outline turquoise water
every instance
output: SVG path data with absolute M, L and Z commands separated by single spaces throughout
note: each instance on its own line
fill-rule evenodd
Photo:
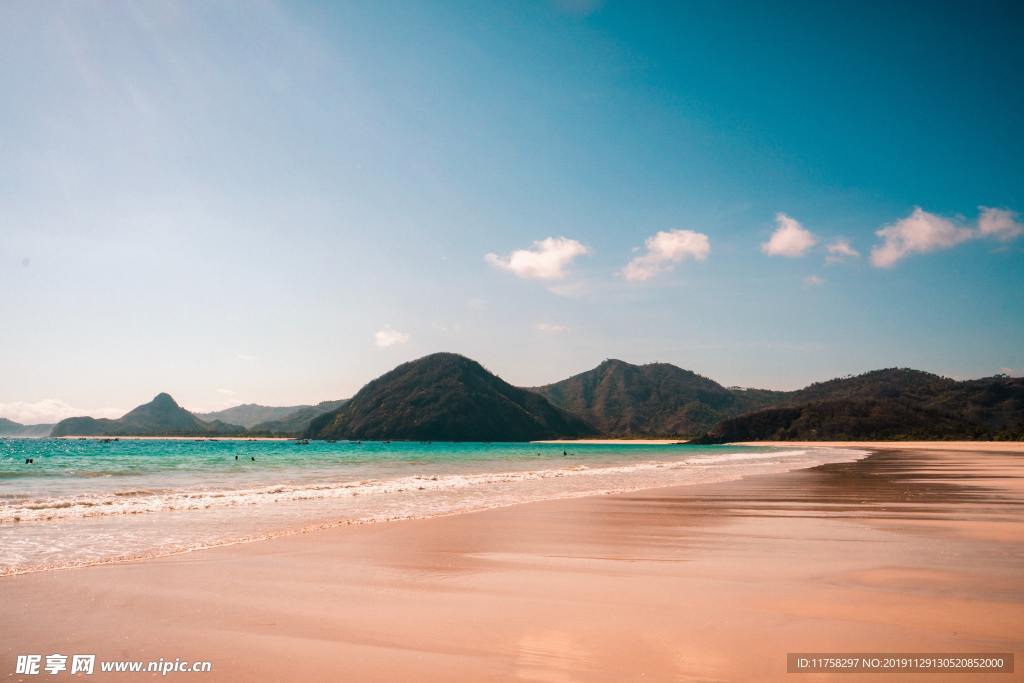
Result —
M 107 442 L 100 439 L 1 439 L 0 444 L 0 479 L 53 477 L 72 478 L 83 476 L 129 476 L 153 473 L 194 472 L 212 473 L 229 471 L 245 476 L 256 471 L 298 472 L 328 468 L 343 470 L 362 467 L 450 466 L 463 469 L 498 463 L 522 464 L 543 462 L 562 463 L 569 461 L 593 462 L 677 453 L 720 453 L 725 446 L 610 445 L 592 444 L 406 442 L 336 442 L 314 441 L 304 446 L 293 440 L 161 440 L 119 439 Z M 233 470 L 236 454 L 241 462 L 257 456 L 258 465 Z M 25 457 L 37 458 L 34 466 L 24 466 Z M 768 453 L 774 449 L 748 449 Z
M 749 474 L 787 470 L 860 457 L 858 450 L 625 444 L 610 445 L 507 443 L 310 442 L 307 446 L 294 441 L 196 440 L 4 439 L 0 441 L 0 573 L 66 567 L 191 550 L 231 542 L 260 539 L 317 526 L 373 522 L 457 513 L 538 500 L 734 479 Z

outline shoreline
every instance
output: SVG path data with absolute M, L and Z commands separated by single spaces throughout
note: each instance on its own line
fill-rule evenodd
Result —
M 977 451 L 999 453 L 1024 453 L 1024 441 L 752 441 L 748 442 L 731 442 L 724 445 L 780 447 L 792 446 L 797 447 L 860 448 L 879 450 L 925 450 L 954 452 Z
M 883 441 L 858 440 L 854 441 L 746 441 L 730 442 L 715 445 L 736 446 L 848 448 L 889 449 L 921 449 L 967 451 L 976 450 L 995 452 L 1024 452 L 1024 441 Z M 135 436 L 67 435 L 55 437 L 30 437 L 8 436 L 2 438 L 82 440 L 93 439 L 198 441 L 295 441 L 303 437 L 201 436 Z M 613 438 L 537 440 L 520 442 L 526 444 L 568 445 L 686 445 L 690 437 L 673 438 Z M 462 443 L 435 441 L 431 443 Z
M 1019 519 L 1024 493 L 1014 453 L 889 447 L 860 460 L 724 482 L 530 503 L 450 516 L 339 528 L 149 560 L 0 578 L 0 633 L 5 640 L 1 666 L 13 666 L 14 655 L 29 652 L 94 652 L 102 658 L 211 660 L 214 680 L 336 679 L 340 671 L 357 680 L 633 680 L 786 680 L 786 652 L 1022 652 L 1024 646 L 1024 520 Z M 981 675 L 958 675 L 956 680 L 992 680 Z M 850 673 L 835 680 L 862 680 Z
M 0 578 L 52 571 L 69 571 L 89 567 L 140 562 L 183 555 L 222 547 L 266 542 L 285 537 L 310 534 L 336 528 L 448 517 L 551 501 L 620 495 L 660 489 L 706 485 L 761 475 L 769 472 L 720 471 L 717 479 L 687 477 L 685 481 L 664 481 L 668 474 L 662 474 L 659 481 L 620 481 L 610 488 L 600 487 L 578 491 L 566 486 L 527 498 L 477 503 L 445 510 L 409 511 L 381 517 L 345 517 L 316 515 L 283 527 L 248 533 L 234 533 L 218 538 L 206 539 L 187 544 L 181 543 L 127 551 L 120 554 L 83 560 L 52 561 L 14 568 L 0 567 Z M 137 513 L 124 513 L 105 515 L 96 513 L 59 520 L 73 524 L 92 519 L 100 523 L 117 523 L 117 519 L 126 520 L 143 519 L 133 515 L 148 512 L 144 510 Z M 861 459 L 869 453 L 863 449 L 833 449 L 842 452 L 833 454 L 831 458 Z M 499 481 L 509 481 L 505 477 L 520 475 L 543 474 L 551 470 L 533 471 L 490 472 Z M 581 470 L 599 475 L 605 468 L 597 465 L 594 469 L 573 467 L 559 472 L 556 476 L 570 476 Z M 16 517 L 13 526 L 4 519 L 0 528 L 31 526 L 40 520 Z M 804 462 L 789 462 L 775 472 L 796 471 L 816 465 Z M 660 465 L 644 461 L 636 464 L 636 468 L 653 467 L 656 471 Z M 676 461 L 675 470 L 684 471 L 678 465 L 697 464 L 687 461 Z M 253 508 L 253 516 L 258 517 L 263 509 L 269 512 L 272 508 Z M 454 474 L 455 478 L 470 476 L 487 477 L 485 473 L 476 475 Z M 338 487 L 348 489 L 352 484 L 340 483 Z M 106 510 L 103 504 L 90 510 Z M 47 516 L 41 523 L 48 524 L 52 518 Z M 65 528 L 65 533 L 72 533 L 72 528 Z M 327 486 L 321 483 L 318 488 L 322 489 Z M 612 471 L 622 466 L 611 466 Z M 248 510 L 245 506 L 235 510 Z
M 169 547 L 165 549 L 100 559 L 91 562 L 43 566 L 0 572 L 0 581 L 9 577 L 58 571 L 64 572 L 94 567 L 146 562 L 208 551 L 224 547 L 265 543 L 288 537 L 314 534 L 334 529 L 437 519 L 579 498 L 617 496 L 671 489 L 711 486 L 765 476 L 779 476 L 780 473 L 751 473 L 715 482 L 676 483 L 557 495 L 546 498 L 519 501 L 488 506 L 427 514 L 417 514 L 380 519 L 359 519 L 315 520 L 296 526 L 260 533 L 217 540 L 193 547 Z M 1024 453 L 1024 442 L 967 442 L 811 441 L 775 441 L 771 442 L 732 442 L 721 446 L 742 446 L 855 449 L 867 452 L 852 463 L 888 450 L 914 450 L 922 448 L 938 451 L 958 452 L 972 450 L 977 444 L 983 444 L 987 452 Z M 590 445 L 615 445 L 619 444 L 652 445 L 680 445 L 676 441 L 652 439 L 626 440 L 611 439 L 605 440 L 588 440 L 529 442 L 554 444 L 583 443 Z M 188 437 L 122 437 L 127 439 L 148 440 L 193 440 Z M 108 437 L 55 437 L 63 439 L 99 439 Z M 799 467 L 787 472 L 798 472 L 823 466 Z M 269 441 L 288 441 L 290 438 L 265 438 Z M 233 437 L 222 437 L 218 440 L 240 440 Z

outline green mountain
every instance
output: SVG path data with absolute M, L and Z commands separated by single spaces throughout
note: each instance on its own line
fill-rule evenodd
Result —
M 958 381 L 911 369 L 887 369 L 810 385 L 806 388 L 786 395 L 776 406 L 724 420 L 698 440 L 705 443 L 765 440 L 805 440 L 1024 439 L 1024 379 L 1001 376 L 965 381 Z
M 24 437 L 39 438 L 49 436 L 54 424 L 24 425 L 5 418 L 0 418 L 0 437 Z
M 51 436 L 213 436 L 245 433 L 244 428 L 219 421 L 206 422 L 179 406 L 169 394 L 160 393 L 149 403 L 139 406 L 118 419 L 75 417 L 63 420 L 53 427 Z
M 656 363 L 638 366 L 611 358 L 595 368 L 561 381 L 532 389 L 557 406 L 581 416 L 606 435 L 631 437 L 648 436 L 683 436 L 703 433 L 725 417 L 733 416 L 780 399 L 782 392 L 728 389 L 710 379 L 667 363 Z
M 279 407 L 265 406 L 257 404 L 242 404 L 218 411 L 203 413 L 195 413 L 195 416 L 207 422 L 220 421 L 234 425 L 239 425 L 248 429 L 260 423 L 282 420 L 301 410 L 310 408 L 313 406 L 301 405 Z
M 306 433 L 310 438 L 379 440 L 516 441 L 591 435 L 596 431 L 582 419 L 551 404 L 539 394 L 512 386 L 486 370 L 475 361 L 453 353 L 436 353 L 402 365 L 369 383 L 340 409 L 315 418 Z
M 349 400 L 341 399 L 342 400 L 324 401 L 312 406 L 302 406 L 297 410 L 277 419 L 261 422 L 250 427 L 250 432 L 254 434 L 285 435 L 300 435 L 307 431 L 313 419 L 323 414 L 334 411 L 343 406 Z

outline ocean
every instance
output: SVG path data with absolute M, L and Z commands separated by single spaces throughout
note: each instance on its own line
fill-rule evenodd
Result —
M 618 444 L 311 442 L 256 440 L 144 440 L 124 438 L 110 441 L 95 439 L 0 439 L 0 575 L 63 568 L 166 555 L 237 542 L 247 542 L 329 526 L 447 515 L 540 500 L 614 493 L 649 488 L 731 480 L 750 474 L 777 472 L 860 458 L 866 453 L 854 449 Z

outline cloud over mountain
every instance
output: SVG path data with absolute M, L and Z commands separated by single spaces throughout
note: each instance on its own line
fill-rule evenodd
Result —
M 388 348 L 396 345 L 403 344 L 409 341 L 410 335 L 406 333 L 398 331 L 389 325 L 385 326 L 374 334 L 376 346 L 380 348 Z
M 781 256 L 793 258 L 802 256 L 817 243 L 816 237 L 797 220 L 781 212 L 776 214 L 776 229 L 768 241 L 761 245 L 762 252 L 770 256 Z
M 513 251 L 508 257 L 502 257 L 494 253 L 485 254 L 485 261 L 496 268 L 510 272 L 519 277 L 529 279 L 552 280 L 562 279 L 567 275 L 566 268 L 579 256 L 589 253 L 589 249 L 578 241 L 564 237 L 550 237 L 533 242 L 533 249 L 522 249 Z
M 125 413 L 123 409 L 113 408 L 89 409 L 72 406 L 59 399 L 48 398 L 33 402 L 18 401 L 5 403 L 0 403 L 0 417 L 4 417 L 22 424 L 54 423 L 66 418 L 87 413 L 102 417 L 117 417 Z
M 710 252 L 710 241 L 706 234 L 688 230 L 660 231 L 645 240 L 645 253 L 631 260 L 621 271 L 622 276 L 628 281 L 634 282 L 647 280 L 662 272 L 673 269 L 674 265 L 688 258 L 699 261 L 705 260 Z
M 839 263 L 851 258 L 856 258 L 860 256 L 860 253 L 850 245 L 848 241 L 844 239 L 837 239 L 826 246 L 826 263 L 834 264 Z
M 1015 212 L 1004 209 L 981 207 L 976 227 L 971 227 L 960 220 L 943 217 L 916 207 L 910 216 L 880 229 L 874 233 L 883 240 L 871 250 L 871 262 L 877 267 L 890 267 L 910 254 L 930 252 L 955 246 L 973 239 L 991 238 L 1003 242 L 1009 242 L 1024 234 L 1024 225 L 1018 220 Z
M 883 242 L 872 249 L 871 254 L 872 264 L 878 267 L 889 267 L 912 253 L 924 253 L 953 246 L 970 239 L 974 235 L 969 228 L 957 226 L 952 220 L 927 212 L 917 206 L 910 216 L 877 230 L 876 235 L 882 238 Z
M 1024 224 L 1017 219 L 1017 213 L 1009 210 L 985 207 L 980 207 L 981 211 L 978 222 L 978 232 L 980 237 L 991 237 L 1001 241 L 1010 241 L 1024 234 Z

